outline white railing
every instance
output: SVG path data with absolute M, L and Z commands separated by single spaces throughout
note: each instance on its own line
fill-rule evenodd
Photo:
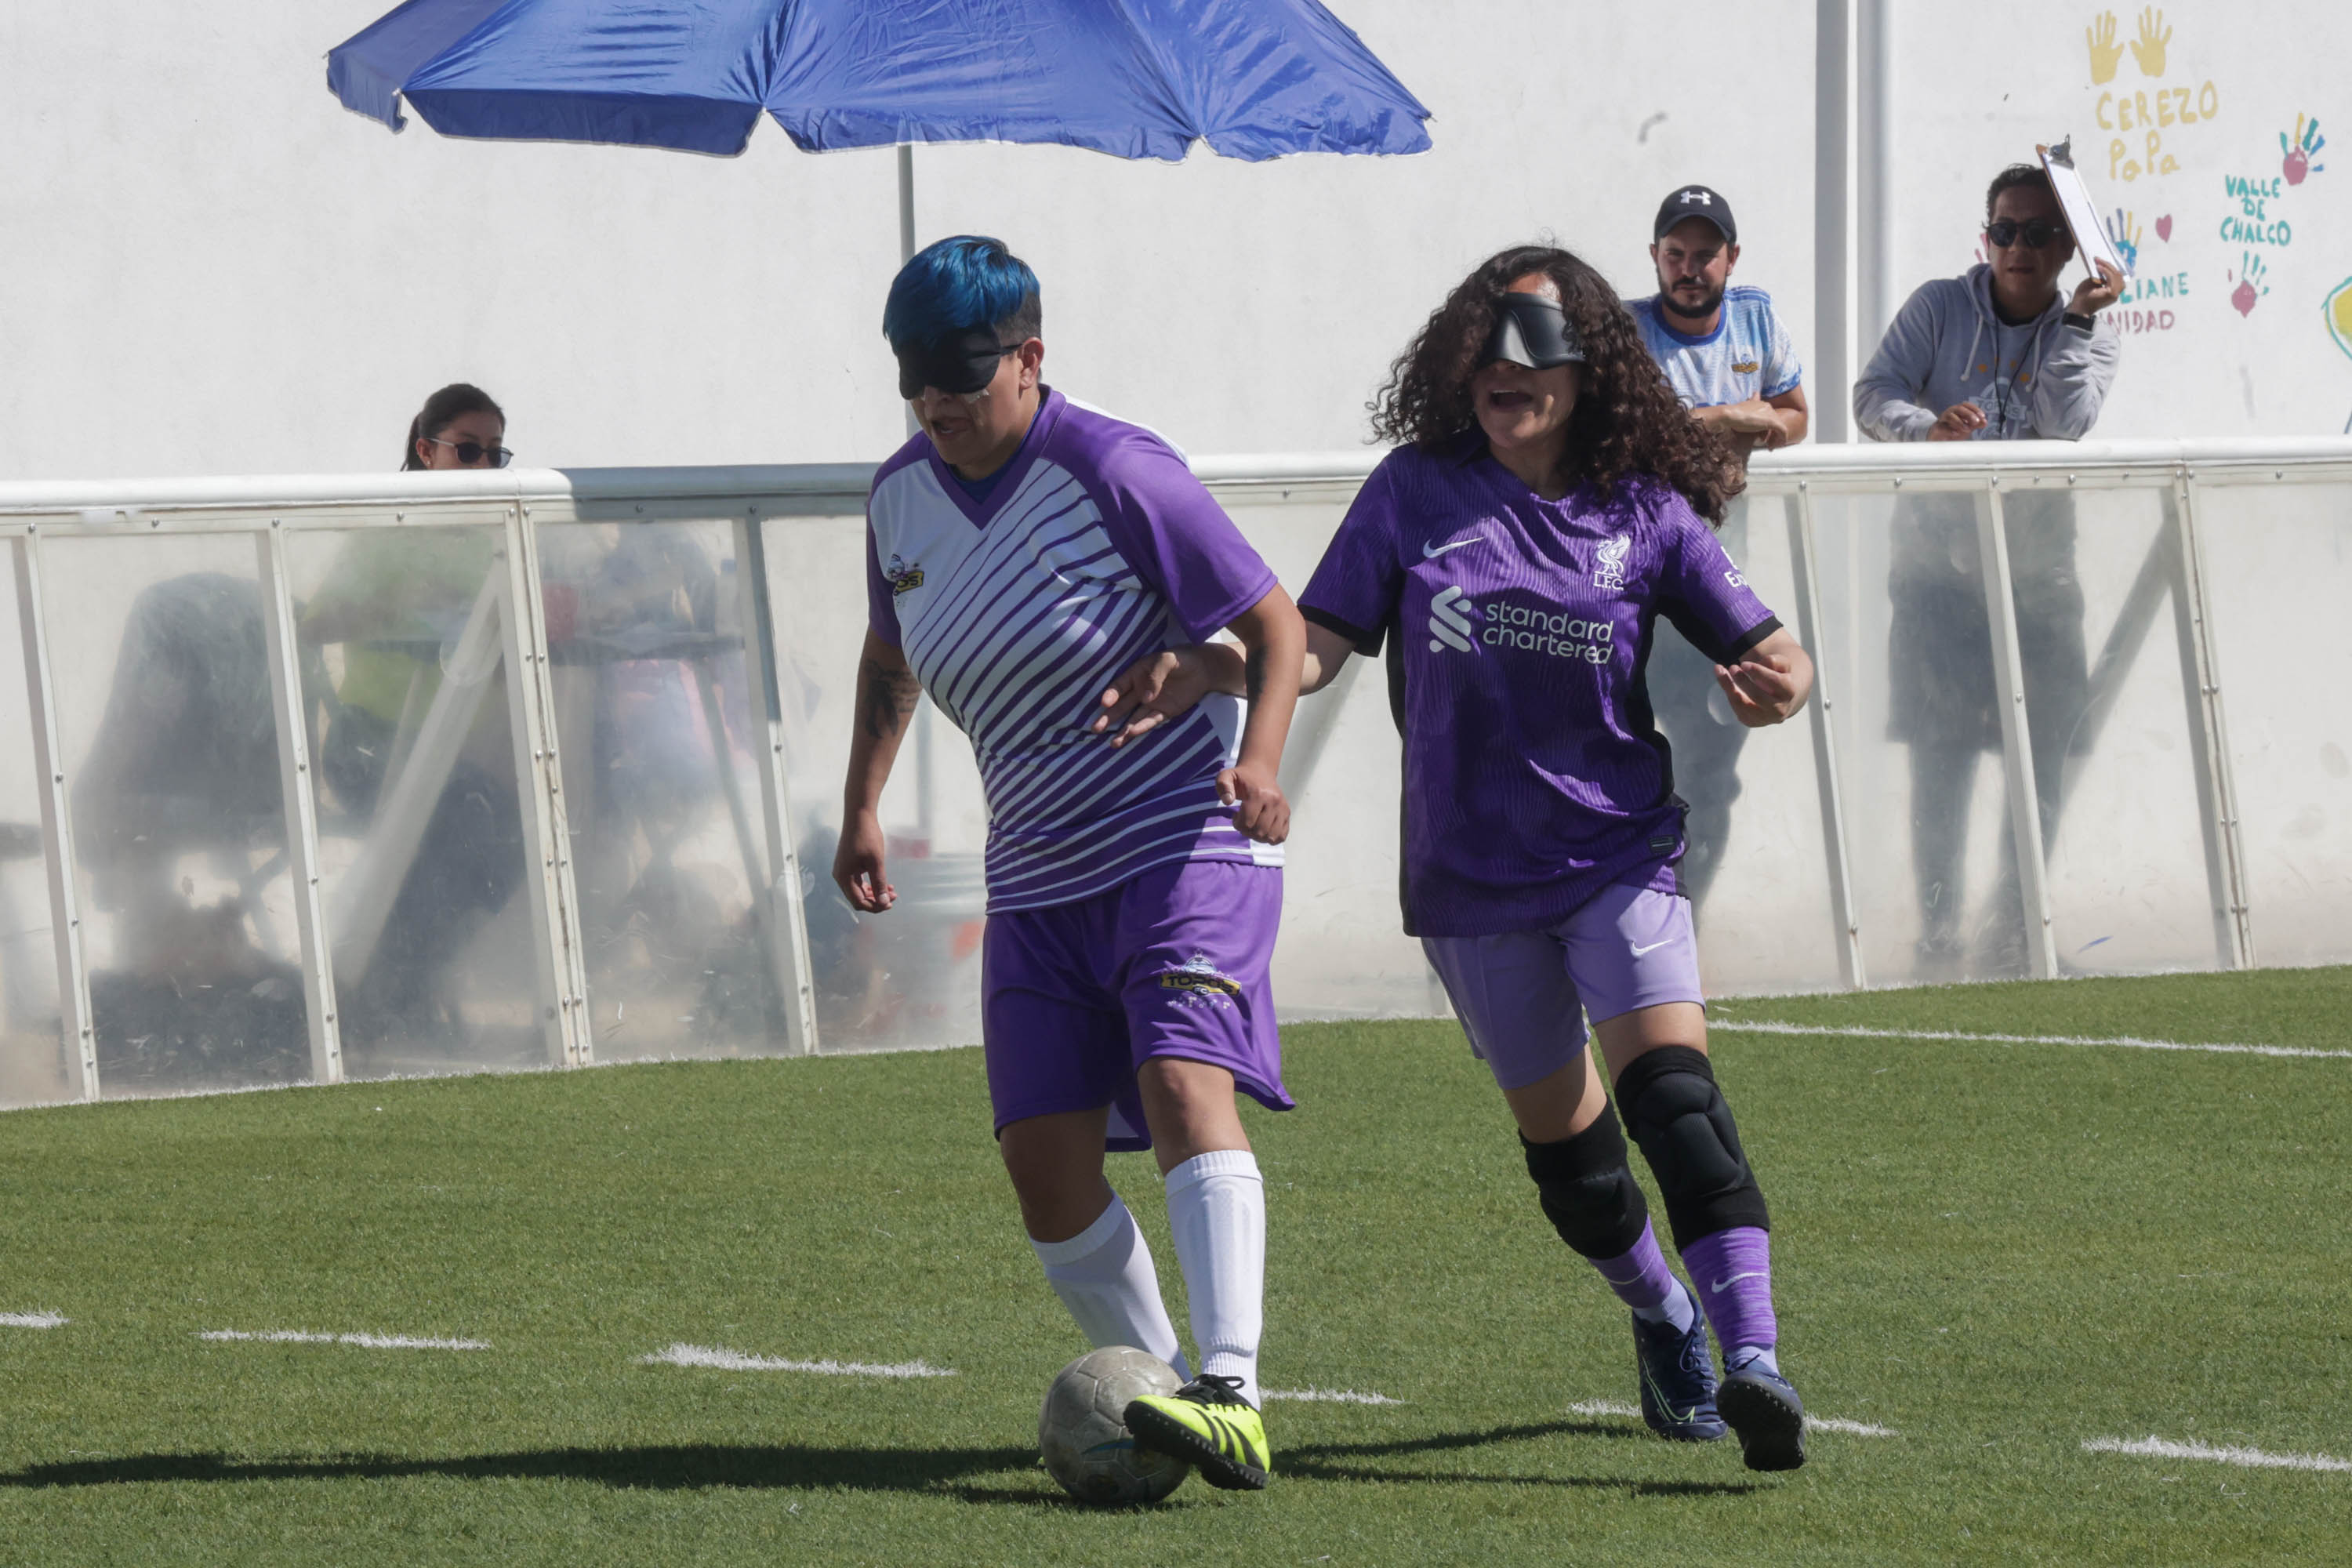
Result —
M 18 636 L 0 641 L 0 731 L 25 763 L 0 773 L 0 1103 L 641 1057 L 884 1048 L 976 1039 L 980 799 L 967 752 L 925 712 L 887 802 L 903 901 L 887 920 L 851 917 L 826 878 L 864 602 L 861 509 L 870 465 L 0 485 Z M 1817 654 L 1822 696 L 1796 732 L 1727 731 L 1705 712 L 1705 676 L 1674 671 L 1663 629 L 1652 680 L 1705 847 L 1695 861 L 1710 988 L 1726 992 L 2352 959 L 2352 719 L 2318 673 L 2352 588 L 2352 440 L 1804 447 L 1760 458 L 1727 536 L 1751 581 Z M 1397 743 L 1377 677 L 1309 701 L 1285 770 L 1298 808 L 1276 984 L 1291 1016 L 1441 1013 L 1444 1001 L 1393 915 Z M 1295 592 L 1377 453 L 1206 459 L 1195 465 Z M 2168 607 L 2173 658 L 2149 656 Z

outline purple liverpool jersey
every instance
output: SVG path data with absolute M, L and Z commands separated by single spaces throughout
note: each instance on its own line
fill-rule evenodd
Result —
M 1076 405 L 1049 389 L 1022 448 L 975 500 L 919 434 L 878 470 L 868 502 L 869 622 L 877 635 L 899 647 L 940 710 L 971 738 L 991 814 L 986 868 L 991 913 L 1043 908 L 1096 896 L 1154 865 L 1193 858 L 1280 865 L 1280 848 L 1247 840 L 1218 799 L 1216 776 L 1234 761 L 1241 721 L 1238 699 L 1213 695 L 1182 718 L 1115 751 L 1091 729 L 1102 690 L 1139 655 L 1209 638 L 1276 584 L 1273 574 L 1171 447 L 1150 431 Z
M 1299 602 L 1306 617 L 1346 637 L 1367 656 L 1387 642 L 1392 706 L 1403 736 L 1403 901 L 1407 931 L 1424 936 L 1480 936 L 1553 926 L 1606 886 L 1625 882 L 1673 890 L 1684 806 L 1673 795 L 1668 747 L 1654 728 L 1642 676 L 1656 616 L 1663 613 L 1696 647 L 1727 662 L 1766 638 L 1779 625 L 1685 499 L 1655 479 L 1630 477 L 1605 500 L 1585 486 L 1557 503 L 1540 499 L 1489 456 L 1482 440 L 1468 437 L 1445 453 L 1400 447 L 1381 461 L 1352 504 Z

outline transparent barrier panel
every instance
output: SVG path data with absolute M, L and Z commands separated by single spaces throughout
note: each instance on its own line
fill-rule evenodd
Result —
M 841 800 L 853 726 L 856 669 L 866 626 L 866 552 L 860 516 L 777 519 L 764 523 L 794 837 L 801 864 L 822 1051 L 827 1053 L 978 1043 L 980 949 L 986 909 L 982 867 L 987 819 L 980 781 L 968 740 L 925 701 L 913 716 L 883 800 L 888 876 L 898 893 L 897 906 L 882 915 L 856 914 L 833 884 L 831 871 L 841 826 Z
M 2265 965 L 2352 962 L 2352 706 L 2315 680 L 2339 651 L 2346 605 L 2352 605 L 2352 485 L 2287 483 L 2201 487 L 2195 492 L 2209 607 L 2219 648 L 2217 671 L 2231 742 L 2256 962 Z
M 1403 935 L 1399 897 L 1402 751 L 1379 661 L 1350 658 L 1336 685 L 1301 700 L 1286 751 L 1282 780 L 1293 805 L 1292 834 L 1286 847 L 1284 910 L 1271 976 L 1278 1014 L 1284 1020 L 1385 1016 L 1445 1016 L 1450 1005 L 1417 941 Z M 1304 489 L 1286 498 L 1238 490 L 1221 497 L 1232 516 L 1295 598 L 1305 589 L 1353 493 L 1335 486 Z
M 289 876 L 281 790 L 255 545 L 250 534 L 49 539 L 43 545 L 45 607 L 58 700 L 57 721 L 79 862 L 76 867 L 102 1095 L 109 1098 L 301 1081 L 310 1075 L 310 1054 Z
M 2217 952 L 2176 595 L 2179 562 L 2167 491 L 2150 489 L 2074 493 L 2053 480 L 2005 489 L 2005 512 L 2056 949 L 2062 974 L 2215 967 Z
M 381 527 L 293 532 L 286 542 L 320 817 L 321 895 L 334 949 L 338 1016 L 347 1076 L 354 1078 L 545 1064 L 524 875 L 525 864 L 498 608 L 507 578 L 502 530 L 494 526 Z
M 1814 511 L 1824 625 L 1818 658 L 1840 691 L 1837 733 L 1856 914 L 1868 978 L 1874 984 L 2023 976 L 2027 970 L 2004 784 L 1978 521 L 1984 494 L 1906 490 L 1899 496 L 1815 496 Z
M 767 844 L 761 785 L 751 749 L 742 604 L 731 521 L 547 524 L 538 531 L 563 784 L 597 1060 L 781 1053 L 787 1040 L 752 889 L 764 886 Z
M 1842 981 L 1811 717 L 1801 713 L 1785 725 L 1753 731 L 1738 723 L 1713 675 L 1713 665 L 1661 616 L 1654 632 L 1646 679 L 1656 720 L 1671 748 L 1675 791 L 1688 805 L 1681 882 L 1693 901 L 1705 988 L 1709 995 L 1835 988 Z M 1793 497 L 1736 498 L 1718 534 L 1750 586 L 1794 636 L 1800 628 L 1790 528 Z
M 61 1036 L 58 975 L 46 860 L 19 615 L 14 549 L 0 552 L 7 577 L 0 591 L 0 1108 L 78 1100 L 82 1092 L 79 1069 Z

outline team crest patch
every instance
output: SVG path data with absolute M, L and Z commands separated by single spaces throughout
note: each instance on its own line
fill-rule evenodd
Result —
M 1592 574 L 1594 586 L 1598 589 L 1622 591 L 1624 586 L 1624 574 L 1631 543 L 1630 534 L 1621 534 L 1600 545 L 1595 556 Z
M 1734 362 L 1731 367 L 1733 372 L 1738 374 L 1753 374 L 1760 368 L 1760 362 L 1753 360 Z
M 923 585 L 924 575 L 919 564 L 908 564 L 895 552 L 890 559 L 885 575 L 893 587 L 894 598 Z
M 1205 954 L 1197 951 L 1188 962 L 1161 973 L 1159 983 L 1161 988 L 1188 994 L 1178 999 L 1181 1004 L 1193 1005 L 1231 1005 L 1230 998 L 1240 996 L 1243 988 L 1240 983 L 1223 974 Z

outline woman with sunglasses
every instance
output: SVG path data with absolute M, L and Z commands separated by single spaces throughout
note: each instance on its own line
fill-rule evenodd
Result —
M 2058 279 L 2076 249 L 2045 170 L 2016 163 L 1994 178 L 1987 194 L 1984 261 L 1960 277 L 1927 282 L 1904 305 L 1853 392 L 1858 426 L 1877 441 L 2081 439 L 2095 425 L 2117 368 L 2120 336 L 2098 313 L 2117 300 L 2125 279 L 2104 259 L 2064 297 Z M 1907 492 L 1898 500 L 1891 541 L 1890 737 L 1910 747 L 1918 979 L 2023 973 L 2027 932 L 2010 858 L 1979 922 L 1964 921 L 1962 880 L 1970 795 L 1980 753 L 2002 745 L 1972 495 Z M 2032 489 L 2004 494 L 2004 515 L 2044 843 L 2057 824 L 2059 784 L 2087 700 L 2087 671 L 2071 498 Z
M 488 395 L 476 386 L 463 383 L 447 384 L 431 395 L 410 425 L 403 470 L 488 468 L 503 468 L 514 455 L 502 445 L 506 423 L 501 409 Z
M 1777 1368 L 1765 1203 L 1711 1068 L 1689 904 L 1676 882 L 1685 814 L 1641 679 L 1658 616 L 1710 656 L 1735 715 L 1752 727 L 1781 722 L 1806 700 L 1812 667 L 1709 531 L 1740 483 L 1737 465 L 1671 391 L 1612 286 L 1570 252 L 1529 246 L 1498 253 L 1460 284 L 1401 358 L 1374 406 L 1375 435 L 1398 444 L 1360 489 L 1299 602 L 1308 626 L 1303 690 L 1324 688 L 1350 654 L 1385 654 L 1403 743 L 1403 910 L 1510 1109 L 1543 1211 L 1632 1310 L 1643 1414 L 1667 1438 L 1713 1441 L 1736 1429 L 1751 1468 L 1784 1470 L 1803 1462 L 1802 1405 Z M 1178 648 L 1137 663 L 1106 696 L 1102 727 L 1139 733 L 1207 690 L 1241 690 L 1242 663 L 1234 649 Z M 1696 1296 L 1666 1266 L 1629 1164 L 1626 1126 L 1643 1148 L 1686 1267 L 1711 1288 Z M 1614 1083 L 1616 1108 L 1585 1044 L 1588 1012 Z M 1702 1307 L 1727 1357 L 1718 1389 Z

